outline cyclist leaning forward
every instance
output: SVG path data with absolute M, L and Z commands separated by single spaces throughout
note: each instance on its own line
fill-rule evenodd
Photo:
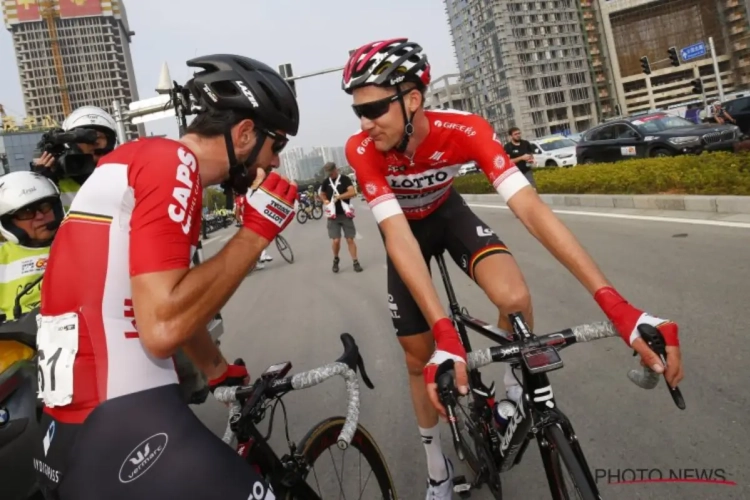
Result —
M 208 334 L 206 325 L 229 299 L 265 248 L 292 219 L 297 186 L 275 173 L 265 174 L 263 168 L 279 167 L 279 152 L 299 129 L 299 111 L 290 85 L 270 67 L 251 59 L 232 55 L 213 55 L 190 60 L 187 65 L 202 68 L 187 85 L 202 109 L 179 141 L 152 137 L 124 144 L 104 158 L 79 191 L 52 247 L 42 293 L 41 322 L 38 335 L 40 383 L 44 412 L 34 466 L 49 497 L 63 500 L 197 498 L 243 499 L 275 499 L 256 471 L 201 423 L 183 401 L 171 355 L 180 347 L 209 380 L 209 388 L 242 383 L 248 375 L 244 367 L 228 364 Z M 245 193 L 256 174 L 266 179 L 261 187 L 246 198 L 241 228 L 213 258 L 190 269 L 191 256 L 200 237 L 202 186 L 230 181 L 234 192 Z
M 468 389 L 464 347 L 435 290 L 428 266 L 431 256 L 446 250 L 466 274 L 480 286 L 500 312 L 499 327 L 510 330 L 506 315 L 520 311 L 532 326 L 532 300 L 521 272 L 510 252 L 489 227 L 474 214 L 451 185 L 460 165 L 475 160 L 518 219 L 588 290 L 628 344 L 641 355 L 642 362 L 660 372 L 665 371 L 658 358 L 639 337 L 636 325 L 645 323 L 658 327 L 666 339 L 668 357 L 667 380 L 674 386 L 683 378 L 677 324 L 643 313 L 620 296 L 572 234 L 532 189 L 522 173 L 512 164 L 489 123 L 479 116 L 459 111 L 424 111 L 424 90 L 430 82 L 430 66 L 420 46 L 403 38 L 370 43 L 353 52 L 343 71 L 342 88 L 353 97 L 353 110 L 360 120 L 362 131 L 348 139 L 345 152 L 381 231 L 387 252 L 388 293 L 396 333 L 404 351 L 414 407 L 427 458 L 428 474 L 427 499 L 451 499 L 453 470 L 441 451 L 437 412 L 444 414 L 436 393 L 435 372 L 442 361 L 455 360 L 458 390 L 465 394 Z M 511 372 L 506 372 L 505 380 L 509 398 L 519 400 L 521 390 Z

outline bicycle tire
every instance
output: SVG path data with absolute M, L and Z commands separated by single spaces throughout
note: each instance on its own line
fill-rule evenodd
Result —
M 296 217 L 297 221 L 301 224 L 305 224 L 307 222 L 308 216 L 305 210 L 303 209 L 298 211 Z
M 377 482 L 384 499 L 398 499 L 390 472 L 379 448 L 370 434 L 362 425 L 358 425 L 350 446 L 356 448 L 366 459 L 372 470 L 374 478 Z M 310 467 L 320 455 L 331 446 L 335 447 L 340 432 L 345 422 L 345 417 L 337 416 L 323 420 L 313 427 L 301 440 L 298 449 Z M 288 493 L 286 499 L 293 500 L 292 494 Z
M 275 239 L 276 246 L 283 259 L 291 265 L 294 261 L 294 255 L 292 250 L 286 239 L 282 235 L 277 235 Z
M 584 472 L 583 468 L 563 432 L 557 425 L 552 425 L 545 428 L 543 432 L 550 445 L 552 454 L 556 451 L 560 458 L 559 463 L 565 465 L 572 480 L 575 487 L 583 500 L 598 500 L 599 496 L 595 494 Z M 560 485 L 553 485 L 550 481 L 550 487 L 560 489 Z
M 319 220 L 321 219 L 323 215 L 323 211 L 321 207 L 317 206 L 315 206 L 312 210 L 312 218 L 315 220 Z

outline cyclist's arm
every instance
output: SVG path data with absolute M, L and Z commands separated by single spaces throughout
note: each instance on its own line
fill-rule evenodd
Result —
M 478 133 L 472 137 L 464 136 L 464 147 L 473 152 L 475 160 L 514 213 L 534 237 L 542 243 L 544 247 L 577 278 L 591 294 L 609 284 L 601 271 L 569 230 L 541 199 L 518 169 L 511 162 L 503 147 L 497 140 L 491 127 L 484 119 L 477 117 L 474 127 Z
M 184 149 L 169 145 L 147 155 L 152 159 L 131 168 L 129 180 L 134 192 L 135 203 L 130 222 L 130 269 L 132 296 L 136 322 L 142 344 L 156 357 L 167 358 L 204 328 L 234 292 L 269 242 L 246 228 L 241 229 L 218 254 L 200 265 L 190 269 L 191 247 L 197 245 L 200 229 L 201 188 L 195 158 Z
M 187 356 L 204 375 L 210 380 L 217 378 L 226 372 L 227 368 L 227 363 L 222 354 L 209 333 L 207 327 L 202 327 L 182 346 L 184 351 Z
M 433 325 L 439 320 L 447 316 L 433 283 L 429 270 L 418 243 L 398 202 L 383 176 L 371 167 L 385 161 L 381 154 L 375 151 L 372 143 L 363 153 L 359 153 L 359 140 L 355 136 L 348 141 L 346 151 L 347 159 L 356 173 L 358 181 L 363 187 L 362 191 L 383 234 L 387 253 L 401 278 L 407 287 L 429 325 Z

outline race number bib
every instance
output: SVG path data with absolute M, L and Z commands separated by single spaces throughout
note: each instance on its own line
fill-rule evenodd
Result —
M 58 316 L 37 316 L 38 331 L 37 336 L 38 362 L 38 388 L 39 396 L 48 407 L 63 406 L 72 403 L 73 393 L 73 367 L 78 348 L 78 333 L 79 321 L 77 313 L 69 313 Z

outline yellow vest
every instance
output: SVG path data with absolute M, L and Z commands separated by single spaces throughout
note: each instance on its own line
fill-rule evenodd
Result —
M 81 185 L 74 180 L 70 178 L 63 178 L 59 181 L 58 185 L 61 195 L 61 199 L 65 213 L 68 212 L 74 198 L 77 193 L 80 189 Z
M 14 319 L 13 312 L 16 297 L 27 284 L 33 282 L 45 271 L 50 247 L 36 248 L 25 247 L 11 242 L 6 242 L 0 246 L 0 309 L 6 316 L 8 320 Z M 22 312 L 25 313 L 39 306 L 41 301 L 41 281 L 27 294 L 22 297 L 20 302 Z

